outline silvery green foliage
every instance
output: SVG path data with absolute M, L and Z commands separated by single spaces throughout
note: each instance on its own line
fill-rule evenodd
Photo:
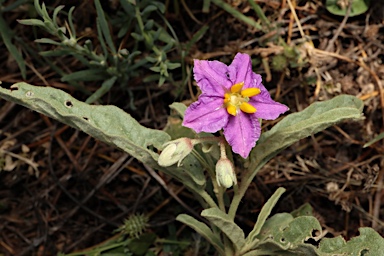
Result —
M 253 230 L 247 235 L 234 221 L 237 208 L 246 190 L 253 178 L 263 165 L 280 151 L 297 141 L 312 134 L 320 131 L 338 122 L 350 119 L 357 120 L 362 118 L 362 102 L 353 96 L 343 95 L 330 100 L 313 104 L 305 110 L 287 116 L 269 131 L 264 133 L 251 154 L 251 160 L 240 176 L 238 190 L 233 198 L 228 212 L 222 211 L 206 189 L 206 178 L 203 169 L 215 168 L 214 164 L 218 157 L 214 150 L 205 155 L 201 149 L 196 149 L 182 161 L 181 166 L 165 168 L 158 165 L 158 155 L 156 151 L 162 149 L 162 145 L 171 140 L 171 136 L 165 132 L 146 128 L 142 126 L 128 114 L 115 106 L 94 106 L 78 101 L 65 92 L 54 88 L 38 87 L 23 83 L 17 83 L 9 89 L 0 88 L 0 97 L 27 107 L 85 132 L 132 155 L 147 165 L 160 170 L 180 181 L 194 193 L 205 208 L 201 214 L 211 225 L 210 226 L 186 214 L 179 215 L 177 219 L 192 228 L 211 243 L 220 255 L 307 255 L 332 256 L 336 255 L 377 256 L 384 252 L 384 239 L 371 228 L 360 228 L 360 235 L 347 242 L 341 237 L 331 238 L 322 238 L 317 246 L 310 243 L 311 239 L 318 240 L 312 235 L 317 231 L 321 232 L 321 225 L 312 215 L 312 209 L 307 205 L 291 213 L 281 213 L 269 216 L 273 208 L 285 190 L 281 188 L 276 191 L 263 207 L 258 216 Z M 192 137 L 197 136 L 180 125 L 185 108 L 179 104 L 174 104 L 170 107 L 177 113 L 169 123 L 166 130 L 173 133 L 172 139 L 183 137 Z M 211 136 L 206 133 L 201 136 Z
M 120 2 L 123 12 L 120 16 L 129 19 L 123 21 L 118 19 L 113 21 L 114 26 L 121 26 L 119 36 L 123 36 L 133 27 L 135 32 L 130 35 L 135 43 L 134 49 L 119 48 L 120 42 L 115 42 L 110 30 L 110 22 L 105 15 L 99 0 L 94 1 L 97 14 L 96 24 L 98 39 L 97 45 L 101 46 L 101 52 L 97 52 L 94 47 L 95 43 L 88 39 L 82 44 L 76 34 L 75 25 L 72 18 L 75 7 L 70 8 L 67 21 L 69 28 L 62 26 L 58 23 L 58 18 L 62 13 L 63 5 L 56 7 L 51 16 L 48 12 L 45 3 L 40 4 L 38 0 L 34 0 L 34 5 L 39 18 L 19 20 L 20 24 L 41 27 L 54 37 L 34 40 L 39 43 L 55 45 L 55 49 L 39 53 L 44 57 L 73 56 L 84 66 L 82 70 L 63 75 L 61 81 L 75 84 L 79 81 L 102 81 L 101 87 L 86 100 L 87 103 L 92 103 L 98 100 L 114 86 L 119 85 L 125 88 L 131 77 L 139 75 L 140 68 L 147 68 L 157 73 L 146 79 L 157 82 L 161 85 L 167 80 L 172 80 L 171 76 L 167 71 L 180 67 L 180 63 L 170 61 L 166 54 L 175 49 L 176 39 L 171 36 L 161 24 L 157 24 L 151 17 L 155 15 L 164 15 L 165 7 L 163 3 L 156 1 L 137 1 L 139 2 L 122 0 Z M 149 51 L 142 53 L 138 48 L 143 40 Z M 167 44 L 161 47 L 155 45 L 160 45 L 159 41 Z M 134 108 L 131 98 L 131 107 Z M 142 58 L 136 58 L 142 54 Z
M 139 160 L 153 168 L 161 170 L 171 176 L 181 181 L 190 189 L 198 194 L 205 193 L 203 189 L 206 181 L 201 166 L 197 160 L 191 156 L 187 157 L 182 167 L 176 172 L 175 167 L 167 168 L 163 168 L 157 164 L 158 154 L 153 150 L 158 149 L 162 149 L 163 144 L 169 141 L 171 137 L 164 131 L 149 129 L 141 125 L 133 118 L 128 114 L 122 110 L 114 106 L 91 105 L 77 100 L 63 91 L 54 88 L 33 86 L 22 82 L 12 85 L 11 89 L 0 88 L 0 97 L 24 106 L 83 131 L 88 134 L 99 140 L 116 147 L 130 154 Z

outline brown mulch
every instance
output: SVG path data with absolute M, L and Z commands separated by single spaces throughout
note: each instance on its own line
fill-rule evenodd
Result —
M 210 26 L 209 30 L 185 58 L 190 68 L 193 59 L 218 59 L 228 64 L 238 51 L 250 53 L 256 62 L 255 71 L 263 75 L 265 85 L 273 97 L 289 106 L 291 112 L 299 111 L 316 101 L 329 99 L 340 94 L 355 95 L 364 101 L 364 121 L 339 124 L 294 144 L 269 162 L 261 171 L 245 196 L 237 217 L 237 222 L 246 229 L 250 229 L 261 207 L 277 187 L 282 186 L 288 189 L 275 211 L 292 211 L 304 203 L 310 203 L 328 236 L 343 234 L 347 238 L 358 235 L 357 227 L 370 226 L 383 234 L 381 202 L 384 174 L 383 165 L 383 145 L 381 141 L 367 148 L 362 147 L 382 131 L 384 104 L 383 98 L 384 60 L 383 8 L 379 0 L 367 14 L 349 18 L 343 26 L 343 17 L 336 17 L 327 12 L 322 1 L 298 1 L 295 11 L 302 26 L 298 27 L 286 1 L 257 1 L 268 17 L 278 29 L 266 34 L 240 22 L 212 4 L 208 14 L 201 12 L 202 1 L 185 1 L 188 11 L 180 4 L 180 14 L 170 4 L 166 17 L 175 30 L 181 42 L 187 42 L 204 23 Z M 83 133 L 25 108 L 0 99 L 0 255 L 51 255 L 63 252 L 68 253 L 95 245 L 108 239 L 130 214 L 145 213 L 151 215 L 149 226 L 160 238 L 170 235 L 169 226 L 182 228 L 174 219 L 177 214 L 191 210 L 197 215 L 202 209 L 182 185 L 161 174 L 155 174 L 130 156 L 98 141 Z M 130 85 L 135 94 L 135 111 L 129 107 L 128 96 L 115 88 L 103 99 L 105 103 L 118 106 L 130 113 L 145 126 L 162 130 L 167 121 L 168 105 L 174 101 L 191 100 L 197 93 L 191 80 L 181 95 L 174 94 L 175 85 L 168 83 L 159 88 L 156 83 L 143 83 L 140 77 L 134 79 Z M 79 99 L 85 100 L 86 96 L 60 81 L 60 76 L 47 66 L 40 66 L 31 55 L 24 53 L 28 69 L 27 83 L 42 86 L 47 84 L 67 91 Z M 271 65 L 273 57 L 282 53 L 282 47 L 273 40 L 277 33 L 300 54 L 301 67 L 291 66 L 277 71 L 262 64 L 263 59 Z M 7 86 L 22 79 L 15 62 L 8 54 L 5 45 L 1 43 L 0 81 Z M 3 14 L 16 34 L 32 48 L 37 48 L 29 28 L 13 22 L 28 16 L 24 10 Z M 75 12 L 79 32 L 88 27 L 94 29 L 95 10 L 89 10 L 89 20 L 80 15 L 90 6 L 83 4 Z M 227 0 L 235 8 L 250 17 L 257 17 L 246 0 Z M 79 64 L 69 58 L 55 61 L 69 70 L 77 70 Z M 96 90 L 100 84 L 83 84 L 90 90 Z M 275 122 L 264 122 L 264 129 L 269 129 Z M 52 1 L 51 6 L 57 6 L 60 1 Z M 115 10 L 112 5 L 108 10 L 112 15 Z M 303 37 L 311 39 L 305 43 Z M 76 1 L 67 4 L 76 5 Z

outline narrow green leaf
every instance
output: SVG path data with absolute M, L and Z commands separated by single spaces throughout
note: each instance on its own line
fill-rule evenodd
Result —
M 118 77 L 114 76 L 104 81 L 99 89 L 94 92 L 91 96 L 90 95 L 84 103 L 91 104 L 93 103 L 102 97 L 105 93 L 109 92 L 112 87 L 116 81 Z
M 35 42 L 40 43 L 50 44 L 60 46 L 62 45 L 61 42 L 57 42 L 51 39 L 47 38 L 39 38 L 41 39 L 36 39 Z
M 70 53 L 72 52 L 68 49 L 60 49 L 56 48 L 56 49 L 48 51 L 45 51 L 39 52 L 39 55 L 46 57 L 51 57 L 64 56 L 72 54 Z
M 192 46 L 201 39 L 208 30 L 210 26 L 204 25 L 196 32 L 188 42 L 186 45 L 186 49 L 188 53 L 189 52 Z
M 141 15 L 143 16 L 147 14 L 156 10 L 157 8 L 157 7 L 153 5 L 149 5 L 145 7 L 143 11 L 141 11 Z
M 203 1 L 203 5 L 202 12 L 205 13 L 209 13 L 210 5 L 210 0 L 205 0 Z
M 44 20 L 44 22 L 52 24 L 52 26 L 54 26 L 53 23 L 52 19 L 50 17 L 46 8 L 46 6 L 44 2 L 43 2 L 41 6 L 42 16 Z
M 12 3 L 12 2 L 5 7 L 3 6 L 1 11 L 4 13 L 7 12 L 11 11 L 16 8 L 25 3 L 29 2 L 29 0 L 17 0 Z
M 21 53 L 20 53 L 16 47 L 12 42 L 12 32 L 3 18 L 1 14 L 0 17 L 0 34 L 5 45 L 8 50 L 17 63 L 21 73 L 23 79 L 26 79 L 26 66 L 23 58 Z
M 61 81 L 65 82 L 70 81 L 88 81 L 105 80 L 105 79 L 110 76 L 104 71 L 106 70 L 92 69 L 86 69 L 88 70 L 83 70 L 79 71 L 66 75 L 64 75 L 61 79 Z
M 220 255 L 225 255 L 223 249 L 224 247 L 218 235 L 213 233 L 209 227 L 204 223 L 199 221 L 192 217 L 186 214 L 181 214 L 176 217 L 176 220 L 181 222 L 190 227 L 202 236 L 211 244 L 212 244 Z
M 76 38 L 76 32 L 75 27 L 73 21 L 73 14 L 75 7 L 73 7 L 75 6 L 71 7 L 68 13 L 68 22 L 71 34 L 72 39 L 73 38 Z
M 97 22 L 99 23 L 101 31 L 111 51 L 115 56 L 117 54 L 116 49 L 112 39 L 108 24 L 103 10 L 99 0 L 95 0 L 95 5 L 98 17 L 97 18 Z
M 254 241 L 257 241 L 256 237 L 260 232 L 260 231 L 265 223 L 266 220 L 269 216 L 273 208 L 276 204 L 281 196 L 285 191 L 285 189 L 280 187 L 275 192 L 268 200 L 262 208 L 257 219 L 257 221 L 253 229 L 249 234 L 246 240 L 246 243 L 249 244 L 249 248 L 252 248 L 254 244 Z M 244 246 L 248 248 L 248 245 Z
M 259 24 L 253 19 L 247 16 L 240 12 L 225 1 L 223 0 L 209 0 L 213 3 L 224 10 L 230 14 L 235 18 L 255 28 L 259 30 L 262 30 L 262 28 L 260 24 Z
M 108 55 L 109 57 L 109 52 L 107 48 L 107 46 L 104 39 L 102 29 L 100 24 L 101 23 L 97 21 L 96 24 L 98 36 L 99 42 L 101 47 L 103 51 L 104 56 L 106 57 L 104 57 L 106 60 Z
M 39 26 L 43 27 L 45 26 L 44 22 L 38 19 L 24 19 L 20 20 L 16 20 L 21 24 L 24 25 L 35 26 Z
M 383 139 L 384 137 L 384 132 L 382 133 L 381 133 L 378 135 L 373 139 L 365 144 L 364 144 L 363 148 L 364 148 L 368 147 L 377 142 Z
M 34 6 L 36 11 L 39 15 L 39 16 L 43 17 L 43 12 L 41 6 L 40 8 L 39 0 L 34 0 Z
M 212 223 L 220 229 L 231 241 L 235 247 L 236 251 L 240 251 L 245 244 L 245 236 L 243 230 L 236 224 L 234 222 L 228 215 L 219 209 L 217 208 L 208 208 L 210 209 L 203 210 L 201 214 L 201 216 L 205 217 L 206 218 Z
M 56 27 L 60 27 L 59 26 L 57 22 L 57 16 L 61 10 L 65 7 L 64 5 L 60 5 L 58 6 L 54 9 L 54 10 L 52 18 L 53 22 Z

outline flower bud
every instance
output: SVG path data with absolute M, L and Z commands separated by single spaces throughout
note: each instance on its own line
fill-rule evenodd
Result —
M 222 187 L 230 188 L 233 184 L 237 184 L 236 173 L 235 175 L 234 167 L 231 161 L 227 158 L 220 158 L 216 165 L 216 179 L 219 186 L 224 186 Z
M 161 153 L 158 159 L 158 163 L 160 166 L 167 167 L 172 165 L 176 163 L 177 162 L 179 167 L 180 165 L 182 160 L 189 154 L 190 154 L 193 149 L 193 144 L 191 139 L 187 138 L 179 138 L 179 139 L 172 141 L 168 142 L 163 145 L 164 149 Z

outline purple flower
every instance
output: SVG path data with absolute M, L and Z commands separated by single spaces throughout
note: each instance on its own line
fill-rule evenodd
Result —
M 261 130 L 260 124 L 258 118 L 270 120 L 274 120 L 281 114 L 287 111 L 288 107 L 272 100 L 267 90 L 263 85 L 261 76 L 253 72 L 251 62 L 250 56 L 246 54 L 238 53 L 235 57 L 232 63 L 228 66 L 218 61 L 194 60 L 194 77 L 202 92 L 197 101 L 191 104 L 186 110 L 183 125 L 192 129 L 198 133 L 203 132 L 213 133 L 223 129 L 225 138 L 232 148 L 234 152 L 240 154 L 243 158 L 247 158 L 251 150 L 255 145 L 260 136 Z

